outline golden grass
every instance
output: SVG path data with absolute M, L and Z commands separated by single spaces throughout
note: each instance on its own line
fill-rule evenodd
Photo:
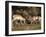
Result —
M 41 29 L 41 24 L 30 24 L 18 25 L 20 24 L 16 25 L 16 24 L 12 26 L 12 31 L 18 31 L 29 30 L 37 30 Z

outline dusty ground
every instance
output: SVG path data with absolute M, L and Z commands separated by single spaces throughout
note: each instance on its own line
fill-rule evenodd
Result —
M 41 25 L 39 24 L 28 24 L 24 25 L 13 25 L 12 27 L 12 31 L 17 31 L 28 30 L 36 30 L 41 29 Z

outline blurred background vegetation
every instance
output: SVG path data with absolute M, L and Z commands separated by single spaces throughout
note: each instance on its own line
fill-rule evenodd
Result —
M 23 16 L 23 17 L 28 16 L 41 16 L 41 7 L 29 7 L 23 6 L 25 7 L 21 6 L 12 6 L 12 11 L 14 16 L 14 14 L 19 14 Z

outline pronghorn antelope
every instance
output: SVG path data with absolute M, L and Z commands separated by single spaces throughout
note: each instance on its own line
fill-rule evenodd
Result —
M 31 24 L 34 23 L 38 23 L 35 21 L 39 18 L 34 16 L 32 18 Z
M 16 24 L 24 24 L 25 22 L 25 18 L 24 18 L 20 15 L 13 15 L 13 22 Z
M 29 16 L 26 21 L 27 21 L 28 24 L 36 24 L 41 23 L 41 17 L 39 16 L 32 16 L 34 17 Z
M 33 16 L 32 18 L 31 25 L 33 23 L 38 24 L 36 23 L 40 23 L 41 19 L 41 17 L 37 16 Z

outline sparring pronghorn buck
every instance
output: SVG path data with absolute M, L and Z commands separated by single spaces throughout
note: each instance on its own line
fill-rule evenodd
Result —
M 32 19 L 31 24 L 34 24 L 32 23 L 36 24 L 40 23 L 41 19 L 41 17 L 37 16 L 33 16 Z
M 15 22 L 15 24 L 24 24 L 25 22 L 25 18 L 24 18 L 20 15 L 13 15 L 13 22 Z

